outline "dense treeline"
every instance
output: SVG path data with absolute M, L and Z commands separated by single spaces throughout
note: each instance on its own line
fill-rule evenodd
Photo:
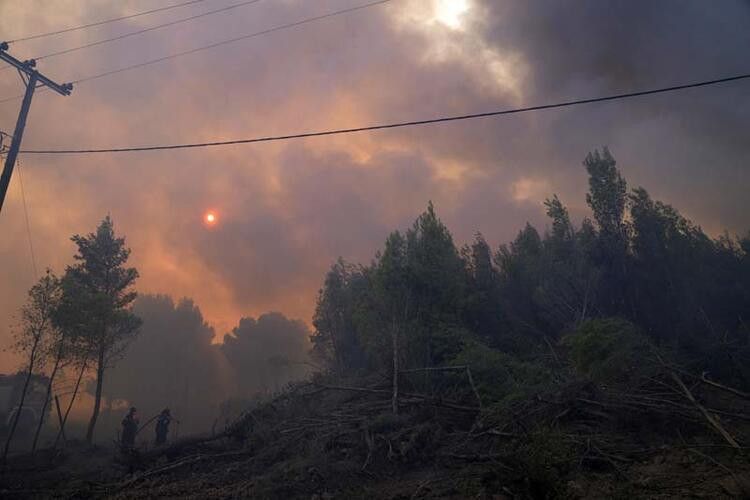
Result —
M 512 242 L 493 251 L 480 233 L 471 245 L 458 249 L 431 203 L 406 232 L 393 232 L 370 265 L 354 265 L 339 259 L 329 271 L 319 295 L 314 318 L 313 353 L 334 372 L 341 375 L 369 372 L 389 372 L 393 366 L 412 368 L 444 365 L 469 360 L 481 350 L 483 359 L 490 355 L 527 359 L 552 350 L 567 333 L 601 330 L 601 335 L 641 335 L 652 345 L 676 353 L 717 377 L 747 388 L 750 378 L 747 368 L 750 357 L 750 235 L 741 239 L 724 236 L 713 239 L 669 205 L 653 200 L 644 188 L 629 190 L 609 150 L 591 152 L 583 162 L 589 176 L 589 191 L 585 199 L 593 214 L 576 227 L 557 195 L 544 202 L 551 225 L 542 233 L 528 223 Z

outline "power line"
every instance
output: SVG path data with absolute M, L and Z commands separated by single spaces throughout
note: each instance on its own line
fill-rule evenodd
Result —
M 449 116 L 403 122 L 398 122 L 350 128 L 282 135 L 223 141 L 166 145 L 116 148 L 89 149 L 45 150 L 22 150 L 21 153 L 30 154 L 81 154 L 135 152 L 183 149 L 222 146 L 278 141 L 353 133 L 415 126 L 514 114 L 594 103 L 624 99 L 670 92 L 713 85 L 746 79 L 750 79 L 750 73 L 729 77 L 628 93 L 615 94 L 601 97 L 581 99 L 526 107 L 453 116 Z
M 181 3 L 132 14 L 100 21 L 90 23 L 74 27 L 67 28 L 55 31 L 22 37 L 8 41 L 8 43 L 14 43 L 36 39 L 75 31 L 106 24 L 118 21 L 125 20 L 154 13 L 165 11 L 180 7 L 198 3 L 205 1 L 206 0 L 192 0 Z
M 311 23 L 390 2 L 392 0 L 379 0 L 368 3 L 336 11 L 290 23 L 277 26 L 267 29 L 192 49 L 136 64 L 74 80 L 72 83 L 76 84 L 98 79 L 115 74 L 163 62 L 180 57 L 232 43 Z M 23 95 L 18 95 L 0 100 L 0 104 L 19 99 Z
M 215 14 L 231 10 L 237 8 L 257 3 L 262 0 L 251 0 L 228 6 L 173 21 L 131 32 L 117 36 L 58 51 L 39 56 L 34 58 L 37 61 L 55 57 L 73 52 L 123 39 L 179 24 Z M 10 69 L 11 65 L 0 69 L 1 70 Z
M 306 24 L 341 15 L 386 3 L 392 0 L 378 0 L 372 2 L 357 6 L 336 11 L 326 14 L 309 18 L 295 22 L 281 25 L 260 31 L 222 41 L 155 59 L 114 70 L 74 80 L 72 83 L 80 83 L 138 68 L 151 65 L 198 52 L 214 48 L 247 39 L 260 36 Z

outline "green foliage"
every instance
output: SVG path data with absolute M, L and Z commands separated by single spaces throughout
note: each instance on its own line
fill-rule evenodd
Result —
M 62 326 L 71 330 L 74 336 L 88 348 L 89 355 L 105 368 L 121 357 L 128 344 L 139 328 L 141 321 L 133 315 L 129 307 L 138 294 L 131 288 L 138 276 L 137 269 L 125 266 L 131 252 L 125 245 L 124 239 L 115 236 L 111 218 L 107 215 L 95 232 L 85 236 L 75 235 L 70 239 L 78 246 L 78 252 L 74 257 L 78 264 L 67 267 L 62 283 L 63 293 L 60 309 L 57 316 Z
M 465 263 L 456 248 L 449 232 L 437 216 L 431 203 L 404 235 L 398 231 L 391 233 L 386 241 L 384 249 L 370 266 L 355 268 L 339 260 L 330 270 L 319 296 L 314 319 L 315 332 L 312 337 L 316 357 L 325 361 L 340 375 L 367 367 L 385 371 L 393 362 L 393 337 L 399 336 L 399 359 L 404 367 L 439 365 L 452 358 L 461 348 L 460 336 L 466 283 Z
M 628 201 L 627 192 L 627 185 L 616 166 L 616 161 L 605 147 L 600 155 L 598 149 L 587 155 L 584 164 L 589 174 L 589 192 L 586 197 L 587 203 L 591 207 L 598 229 L 597 242 L 593 254 L 595 261 L 603 270 L 603 278 L 610 285 L 601 290 L 600 305 L 606 314 L 614 315 L 621 314 L 627 307 L 627 293 L 631 285 L 627 271 L 628 259 L 628 226 L 625 221 L 625 213 Z
M 607 369 L 626 370 L 634 350 L 644 346 L 645 338 L 663 348 L 675 346 L 722 380 L 745 380 L 737 385 L 750 387 L 744 363 L 750 348 L 750 237 L 712 239 L 668 204 L 652 200 L 644 188 L 629 191 L 611 153 L 606 149 L 588 154 L 583 162 L 589 176 L 587 202 L 593 214 L 576 228 L 563 202 L 555 195 L 544 203 L 551 227 L 542 234 L 528 222 L 511 243 L 501 245 L 494 252 L 481 234 L 459 251 L 431 203 L 406 232 L 393 232 L 370 266 L 355 267 L 339 260 L 329 272 L 318 302 L 313 339 L 317 352 L 341 373 L 376 370 L 387 374 L 393 364 L 393 336 L 400 336 L 398 359 L 402 368 L 437 366 L 459 362 L 485 366 L 483 359 L 506 356 L 492 361 L 497 381 L 509 378 L 497 366 L 513 371 L 511 360 L 540 358 L 566 332 L 575 332 L 566 338 L 581 370 L 590 376 L 607 378 Z M 486 389 L 497 397 L 514 391 L 503 382 Z M 479 343 L 494 354 L 476 354 Z M 622 317 L 630 326 L 602 318 Z
M 460 324 L 460 312 L 461 298 L 465 291 L 463 278 L 465 271 L 464 264 L 453 242 L 451 234 L 436 214 L 430 201 L 426 212 L 420 215 L 406 235 L 406 268 L 402 271 L 408 279 L 404 286 L 410 291 L 406 303 L 408 309 L 410 350 L 417 356 L 416 365 L 432 366 L 444 363 L 455 350 L 455 345 L 443 334 L 452 327 Z
M 508 320 L 502 308 L 498 307 L 501 297 L 501 289 L 498 270 L 493 264 L 492 250 L 481 233 L 477 233 L 473 245 L 462 248 L 462 258 L 465 263 L 467 278 L 466 291 L 463 299 L 464 321 L 467 327 L 486 341 L 497 347 L 501 347 L 506 340 L 505 335 L 509 330 Z
M 78 252 L 74 257 L 78 264 L 67 267 L 63 282 L 63 293 L 58 317 L 62 328 L 69 330 L 84 352 L 83 357 L 91 359 L 96 367 L 96 384 L 94 408 L 87 433 L 87 441 L 91 442 L 99 412 L 105 370 L 121 358 L 140 327 L 142 321 L 132 313 L 130 306 L 137 296 L 136 292 L 131 288 L 138 276 L 137 269 L 126 266 L 130 253 L 123 238 L 115 236 L 112 220 L 108 215 L 98 227 L 96 231 L 85 236 L 75 235 L 70 239 L 78 246 Z
M 575 447 L 561 431 L 547 428 L 542 428 L 530 434 L 526 440 L 516 450 L 514 456 L 517 480 L 531 498 L 565 498 L 567 487 L 565 480 L 566 476 L 576 465 L 579 455 Z
M 46 355 L 55 343 L 55 339 L 58 335 L 52 320 L 60 301 L 60 282 L 55 275 L 48 271 L 29 291 L 26 303 L 21 307 L 19 329 L 16 334 L 15 339 L 14 350 L 24 356 L 26 365 L 25 378 L 20 396 L 17 400 L 12 398 L 11 403 L 23 409 L 31 379 L 34 375 L 34 369 L 38 370 L 40 364 L 44 362 Z M 20 410 L 13 413 L 1 460 L 5 461 L 21 415 Z M 44 407 L 46 411 L 49 392 L 45 397 Z M 36 447 L 36 437 L 32 446 Z
M 480 342 L 474 341 L 465 342 L 463 350 L 457 355 L 452 364 L 469 366 L 478 392 L 484 403 L 497 410 L 509 407 L 515 402 L 546 392 L 554 386 L 554 375 L 547 361 L 523 360 L 490 347 Z M 468 384 L 463 383 L 468 397 Z
M 364 279 L 361 271 L 339 257 L 325 277 L 324 287 L 320 290 L 313 319 L 314 332 L 311 338 L 313 345 L 313 358 L 333 368 L 339 375 L 354 370 L 364 362 L 364 355 L 354 319 L 358 296 L 358 291 Z
M 61 299 L 61 287 L 60 280 L 49 270 L 28 292 L 27 302 L 20 309 L 20 324 L 15 336 L 14 350 L 27 358 L 31 356 L 31 362 L 35 361 L 37 356 L 43 356 L 54 343 L 54 338 L 58 333 L 53 322 L 53 318 Z
M 619 318 L 602 318 L 587 321 L 575 331 L 564 337 L 563 342 L 570 350 L 574 366 L 579 373 L 596 381 L 604 382 L 613 381 L 632 381 L 633 374 L 646 366 L 645 360 L 651 350 L 651 346 L 646 337 L 641 334 L 634 325 L 627 321 Z
M 600 231 L 604 234 L 621 238 L 624 234 L 624 218 L 627 199 L 627 185 L 616 166 L 616 162 L 606 146 L 601 153 L 597 150 L 587 155 L 583 162 L 589 174 L 589 184 L 590 192 L 586 195 L 586 200 L 592 210 Z

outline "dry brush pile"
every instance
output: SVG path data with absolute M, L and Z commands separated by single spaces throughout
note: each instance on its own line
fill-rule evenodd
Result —
M 604 382 L 581 378 L 564 367 L 553 368 L 554 379 L 542 389 L 510 400 L 483 401 L 475 385 L 462 378 L 462 370 L 425 374 L 403 379 L 397 415 L 393 415 L 389 382 L 366 384 L 327 379 L 297 385 L 269 402 L 249 411 L 211 440 L 182 443 L 152 456 L 140 457 L 142 469 L 116 488 L 124 496 L 158 493 L 188 495 L 192 492 L 220 496 L 227 494 L 300 497 L 356 495 L 398 497 L 458 496 L 563 497 L 610 495 L 661 497 L 680 496 L 686 492 L 706 497 L 747 495 L 750 469 L 744 444 L 750 442 L 750 395 L 655 358 L 642 361 L 639 371 L 623 379 Z
M 545 368 L 549 378 L 511 394 L 505 384 L 523 372 L 508 366 L 505 383 L 478 368 L 471 379 L 463 368 L 403 374 L 396 416 L 392 410 L 392 390 L 387 379 L 337 379 L 322 377 L 292 386 L 282 394 L 251 409 L 216 435 L 184 439 L 166 448 L 117 454 L 115 479 L 67 481 L 34 490 L 37 496 L 114 496 L 126 498 L 162 495 L 200 498 L 237 496 L 311 498 L 385 497 L 390 498 L 464 497 L 489 498 L 496 494 L 511 498 L 596 497 L 607 496 L 665 498 L 689 495 L 711 497 L 748 495 L 750 472 L 745 444 L 750 443 L 750 395 L 654 356 L 645 356 L 635 368 L 601 380 L 582 376 L 565 363 L 550 362 Z M 492 397 L 492 384 L 498 385 L 507 398 Z M 18 489 L 5 489 L 4 494 L 24 496 L 21 482 Z

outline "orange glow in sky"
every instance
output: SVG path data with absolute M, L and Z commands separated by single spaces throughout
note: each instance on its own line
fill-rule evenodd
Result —
M 205 223 L 208 225 L 212 225 L 216 223 L 217 221 L 217 215 L 213 212 L 209 212 L 205 214 L 204 219 Z

